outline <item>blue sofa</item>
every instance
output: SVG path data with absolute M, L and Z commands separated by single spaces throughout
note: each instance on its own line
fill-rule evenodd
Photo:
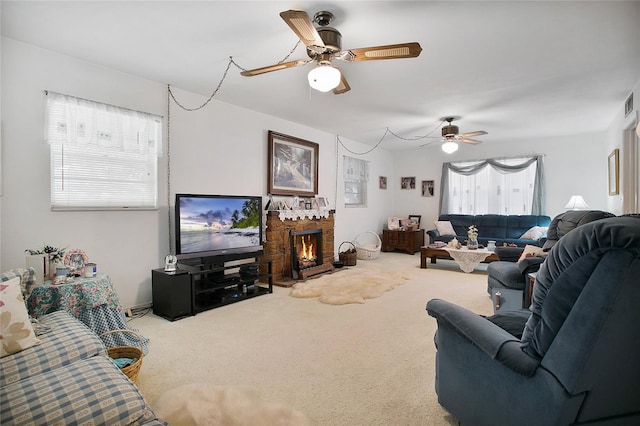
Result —
M 503 243 L 514 244 L 524 247 L 526 244 L 541 246 L 545 243 L 545 237 L 536 240 L 524 239 L 520 238 L 526 231 L 535 226 L 546 227 L 550 225 L 551 219 L 549 216 L 539 215 L 497 215 L 493 214 L 481 215 L 468 215 L 448 214 L 446 215 L 441 215 L 438 220 L 451 222 L 456 234 L 456 238 L 463 244 L 468 238 L 467 233 L 469 226 L 474 225 L 478 228 L 478 239 L 479 243 L 486 246 L 487 242 L 490 240 L 496 241 L 496 245 L 500 247 Z M 431 229 L 426 232 L 430 238 L 430 242 L 438 241 L 449 242 L 454 236 L 440 235 L 436 229 Z

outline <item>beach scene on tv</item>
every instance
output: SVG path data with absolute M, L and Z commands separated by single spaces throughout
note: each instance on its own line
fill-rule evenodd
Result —
M 191 253 L 205 251 L 255 246 L 260 245 L 261 208 L 259 199 L 239 198 L 228 198 L 186 197 L 180 199 L 180 240 L 182 253 Z

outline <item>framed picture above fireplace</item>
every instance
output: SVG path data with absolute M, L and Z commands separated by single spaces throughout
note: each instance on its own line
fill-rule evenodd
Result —
M 318 193 L 318 160 L 319 144 L 269 130 L 268 135 L 268 193 L 274 195 L 286 195 L 313 196 Z

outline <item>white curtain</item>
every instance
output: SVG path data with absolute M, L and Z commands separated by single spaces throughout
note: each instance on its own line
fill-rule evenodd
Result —
M 343 169 L 344 189 L 345 205 L 352 206 L 365 206 L 367 201 L 366 191 L 367 183 L 369 179 L 369 162 L 367 161 L 347 156 L 343 156 Z
M 369 178 L 369 165 L 367 161 L 347 156 L 343 156 L 343 176 L 345 181 L 353 181 L 368 182 Z
M 162 120 L 159 116 L 124 108 L 78 98 L 49 91 L 47 95 L 47 109 L 45 131 L 45 139 L 52 144 L 59 144 L 76 147 L 96 147 L 113 152 L 123 152 L 154 155 L 158 157 L 162 156 Z
M 532 157 L 457 163 L 443 163 L 441 199 L 441 214 L 491 214 L 514 215 L 544 214 L 543 173 L 542 156 Z

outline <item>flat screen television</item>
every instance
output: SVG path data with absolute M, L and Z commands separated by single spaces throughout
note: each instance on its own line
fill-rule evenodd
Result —
M 255 255 L 261 253 L 263 249 L 262 242 L 262 197 L 257 196 L 176 194 L 175 215 L 176 257 L 180 260 L 199 257 L 203 258 L 217 256 L 242 255 L 240 254 Z

